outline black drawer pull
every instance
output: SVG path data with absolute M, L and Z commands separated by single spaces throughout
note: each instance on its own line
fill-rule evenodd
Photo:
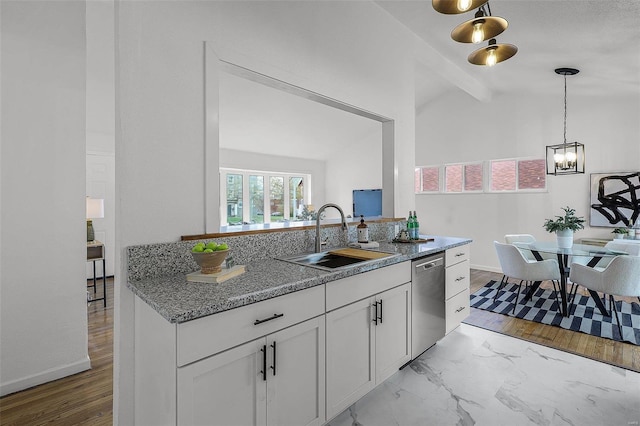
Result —
M 456 254 L 455 253 L 455 257 L 457 257 L 464 256 L 465 254 L 464 252 L 460 252 Z
M 456 310 L 456 313 L 458 313 L 464 310 L 465 308 L 466 307 L 462 306 Z
M 273 371 L 273 376 L 277 375 L 276 374 L 276 343 L 275 341 L 270 345 L 273 349 L 273 365 L 270 367 Z
M 254 325 L 258 325 L 269 321 L 285 316 L 284 315 L 283 313 L 279 314 L 275 314 L 271 317 L 264 319 L 259 320 L 255 320 Z
M 262 365 L 263 363 L 262 369 L 260 372 L 262 375 L 263 381 L 267 381 L 267 352 L 266 345 L 262 345 L 264 346 L 259 350 L 262 352 Z
M 458 282 L 463 280 L 467 277 L 463 276 L 462 276 L 457 278 L 456 277 L 455 281 Z

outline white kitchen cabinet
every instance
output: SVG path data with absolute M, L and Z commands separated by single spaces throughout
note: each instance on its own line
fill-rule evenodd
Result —
M 445 256 L 445 331 L 447 334 L 454 330 L 469 314 L 470 308 L 470 268 L 469 264 L 470 252 L 470 246 L 467 244 L 462 246 L 456 247 L 446 250 Z
M 327 420 L 341 412 L 395 372 L 410 359 L 411 352 L 410 341 L 410 315 L 411 297 L 410 282 L 359 301 L 354 302 L 326 314 L 327 374 Z
M 276 425 L 280 426 L 319 425 L 324 422 L 324 317 L 318 317 L 178 369 L 178 393 L 177 412 L 179 425 Z
M 321 425 L 325 419 L 325 323 L 324 284 L 180 324 L 170 324 L 141 299 L 136 298 L 135 405 L 136 425 L 297 425 Z

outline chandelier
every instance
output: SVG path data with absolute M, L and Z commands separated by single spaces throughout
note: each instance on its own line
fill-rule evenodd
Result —
M 583 144 L 576 142 L 567 142 L 567 93 L 566 76 L 579 73 L 579 69 L 569 68 L 558 68 L 554 71 L 560 75 L 564 75 L 564 136 L 562 144 L 546 146 L 546 151 L 547 175 L 581 174 L 585 173 L 585 150 Z

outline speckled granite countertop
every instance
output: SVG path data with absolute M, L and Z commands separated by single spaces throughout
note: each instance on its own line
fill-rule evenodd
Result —
M 364 272 L 397 263 L 421 257 L 455 247 L 471 243 L 471 239 L 435 236 L 435 241 L 421 244 L 397 244 L 381 242 L 379 251 L 398 253 L 398 255 L 338 271 L 326 271 L 310 267 L 301 266 L 277 259 L 270 259 L 247 263 L 245 273 L 218 284 L 188 282 L 184 273 L 144 279 L 128 282 L 127 287 L 171 323 L 180 323 L 239 307 Z

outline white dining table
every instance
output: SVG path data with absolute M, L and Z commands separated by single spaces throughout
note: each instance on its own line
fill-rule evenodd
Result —
M 568 307 L 569 303 L 569 297 L 575 297 L 575 292 L 578 287 L 574 288 L 573 295 L 567 293 L 568 279 L 570 264 L 578 259 L 583 263 L 591 267 L 595 267 L 600 260 L 607 258 L 611 259 L 620 255 L 626 255 L 626 252 L 608 249 L 604 247 L 581 244 L 573 244 L 571 248 L 559 248 L 556 242 L 547 242 L 538 241 L 529 243 L 517 242 L 512 244 L 522 251 L 530 251 L 537 260 L 543 260 L 542 253 L 553 254 L 557 256 L 561 280 L 560 285 L 561 302 L 560 311 L 562 315 L 568 317 L 570 314 Z M 609 315 L 600 297 L 590 289 L 589 291 L 601 313 L 606 316 Z M 542 282 L 535 282 L 529 291 L 525 296 L 524 300 L 528 300 L 537 289 Z

